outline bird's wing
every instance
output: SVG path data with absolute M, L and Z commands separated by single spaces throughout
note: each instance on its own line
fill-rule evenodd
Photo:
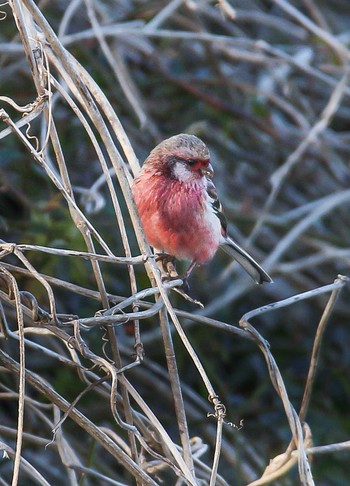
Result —
M 226 253 L 227 253 L 243 267 L 256 283 L 261 284 L 264 282 L 272 282 L 271 278 L 255 260 L 243 249 L 228 236 L 227 231 L 227 221 L 222 209 L 222 207 L 217 194 L 216 188 L 211 179 L 207 179 L 207 191 L 209 198 L 209 203 L 214 213 L 220 221 L 221 225 L 221 233 L 222 233 L 220 245 Z
M 227 235 L 227 221 L 223 211 L 222 206 L 219 199 L 218 198 L 217 191 L 215 186 L 211 179 L 207 179 L 207 191 L 209 198 L 209 203 L 214 213 L 218 218 L 220 220 L 222 232 L 222 235 L 225 236 Z

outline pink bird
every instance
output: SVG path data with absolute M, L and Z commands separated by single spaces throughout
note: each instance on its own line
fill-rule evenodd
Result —
M 163 141 L 151 151 L 132 187 L 134 198 L 148 242 L 156 250 L 181 260 L 189 260 L 191 263 L 184 277 L 186 280 L 197 264 L 202 264 L 212 259 L 220 246 L 243 267 L 256 283 L 273 282 L 270 277 L 249 254 L 228 236 L 227 223 L 212 180 L 214 173 L 210 160 L 209 150 L 202 140 L 193 135 L 179 134 Z

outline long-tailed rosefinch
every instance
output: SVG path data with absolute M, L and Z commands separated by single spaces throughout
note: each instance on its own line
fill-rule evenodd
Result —
M 134 197 L 148 242 L 154 248 L 178 259 L 191 261 L 191 265 L 185 275 L 186 279 L 196 264 L 201 264 L 210 260 L 220 246 L 240 264 L 257 283 L 272 282 L 271 278 L 252 257 L 227 235 L 227 222 L 218 199 L 216 189 L 212 181 L 213 171 L 207 146 L 196 136 L 185 134 L 179 134 L 163 141 L 151 151 L 132 187 Z

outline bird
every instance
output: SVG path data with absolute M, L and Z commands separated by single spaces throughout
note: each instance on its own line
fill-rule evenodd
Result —
M 163 140 L 150 153 L 132 184 L 132 193 L 148 243 L 158 252 L 179 260 L 188 260 L 190 264 L 183 278 L 187 280 L 194 268 L 211 260 L 220 247 L 242 266 L 256 283 L 272 282 L 271 278 L 259 264 L 240 246 L 229 236 L 227 228 L 228 225 L 213 181 L 214 171 L 210 161 L 209 149 L 201 139 L 194 135 L 182 133 Z

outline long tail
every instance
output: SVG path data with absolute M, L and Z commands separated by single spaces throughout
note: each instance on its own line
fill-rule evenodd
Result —
M 236 243 L 232 239 L 227 236 L 226 238 L 222 240 L 221 245 L 222 249 L 240 264 L 245 270 L 254 280 L 256 283 L 261 284 L 265 282 L 272 282 L 271 278 L 255 260 L 244 250 Z

